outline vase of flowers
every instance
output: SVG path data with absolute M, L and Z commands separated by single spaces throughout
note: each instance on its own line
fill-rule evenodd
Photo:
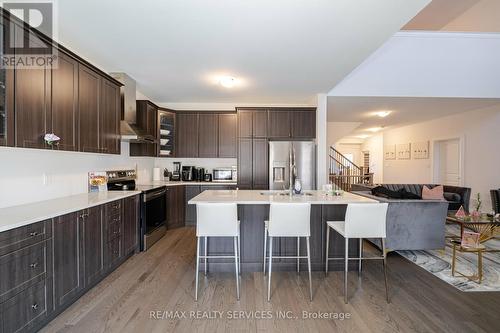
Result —
M 58 136 L 53 133 L 47 133 L 49 134 L 45 134 L 44 139 L 47 144 L 52 147 L 57 147 L 59 144 L 60 139 Z

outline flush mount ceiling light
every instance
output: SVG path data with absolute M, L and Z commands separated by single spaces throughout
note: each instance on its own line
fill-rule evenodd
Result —
M 379 131 L 383 129 L 383 127 L 375 127 L 367 129 L 368 131 L 373 132 L 374 132 L 374 133 Z
M 370 137 L 370 135 L 364 134 L 360 134 L 362 135 L 357 135 L 356 138 L 365 139 Z
M 381 118 L 383 118 L 387 116 L 393 112 L 391 111 L 377 111 L 379 112 L 375 112 L 375 115 Z
M 229 76 L 222 76 L 224 77 L 220 77 L 218 81 L 220 85 L 226 88 L 233 88 L 237 83 L 237 82 L 236 78 Z

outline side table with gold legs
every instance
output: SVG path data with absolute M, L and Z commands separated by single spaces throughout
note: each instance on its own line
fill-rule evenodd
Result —
M 452 276 L 455 276 L 456 273 L 472 281 L 476 282 L 480 284 L 482 282 L 483 274 L 483 265 L 482 261 L 483 257 L 483 253 L 485 249 L 485 246 L 480 244 L 478 247 L 471 248 L 461 247 L 461 240 L 452 240 L 451 242 L 453 247 L 452 262 Z M 466 275 L 456 270 L 456 251 L 462 252 L 477 253 L 477 274 Z

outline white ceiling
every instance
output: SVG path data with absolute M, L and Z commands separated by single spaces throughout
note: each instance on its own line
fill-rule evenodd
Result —
M 317 1 L 263 0 L 241 0 L 225 1 L 208 0 L 136 1 L 87 0 L 83 1 L 58 1 L 59 19 L 59 41 L 107 71 L 123 71 L 136 79 L 141 92 L 158 103 L 170 102 L 179 103 L 228 103 L 232 102 L 265 103 L 308 103 L 318 93 L 326 93 L 421 10 L 431 0 L 411 0 L 402 5 L 400 0 L 321 0 Z M 242 80 L 242 87 L 227 90 L 213 83 L 213 75 L 230 74 Z
M 453 98 L 432 98 L 410 97 L 340 97 L 328 96 L 328 114 L 327 118 L 329 122 L 360 122 L 359 127 L 355 129 L 351 135 L 372 134 L 366 129 L 376 127 L 384 127 L 384 129 L 392 128 L 425 121 L 463 112 L 477 110 L 497 105 L 500 111 L 500 99 Z M 384 118 L 374 115 L 374 112 L 387 110 L 392 111 L 390 115 Z

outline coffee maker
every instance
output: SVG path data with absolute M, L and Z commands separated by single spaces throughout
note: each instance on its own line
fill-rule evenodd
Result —
M 195 168 L 196 167 L 190 166 L 183 166 L 182 169 L 182 180 L 185 181 L 192 181 L 197 180 L 194 178 Z
M 171 177 L 171 181 L 180 181 L 181 179 L 181 162 L 173 162 L 174 168 Z

